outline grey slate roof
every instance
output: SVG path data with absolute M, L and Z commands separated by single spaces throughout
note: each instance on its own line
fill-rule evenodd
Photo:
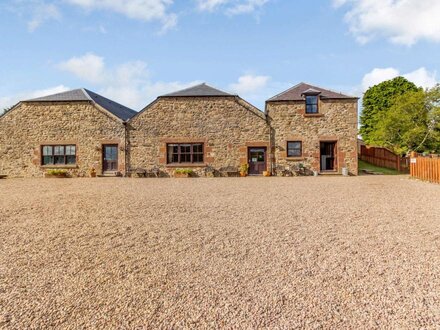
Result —
M 304 100 L 303 94 L 312 90 L 315 92 L 320 92 L 320 97 L 323 99 L 357 99 L 357 97 L 345 95 L 344 94 L 325 89 L 305 83 L 301 83 L 267 100 L 267 102 L 280 101 L 300 101 Z
M 113 101 L 91 91 L 86 89 L 77 89 L 65 92 L 37 98 L 24 101 L 26 102 L 61 102 L 84 101 L 90 101 L 97 104 L 119 118 L 125 121 L 129 119 L 137 113 L 137 112 L 131 109 Z
M 234 96 L 234 95 L 227 93 L 207 85 L 207 84 L 203 83 L 198 85 L 188 88 L 175 92 L 163 95 L 160 97 L 191 97 L 224 96 Z

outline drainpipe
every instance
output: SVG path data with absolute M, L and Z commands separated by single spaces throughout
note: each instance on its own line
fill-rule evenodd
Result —
M 128 141 L 127 126 L 127 122 L 125 121 L 123 122 L 124 128 L 124 139 L 125 139 L 124 143 L 125 155 L 124 153 L 125 159 L 125 177 L 129 176 L 128 175 Z

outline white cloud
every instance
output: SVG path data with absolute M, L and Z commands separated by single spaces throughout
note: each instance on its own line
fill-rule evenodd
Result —
M 350 31 L 360 43 L 366 43 L 373 39 L 380 37 L 384 37 L 397 44 L 401 44 L 410 46 L 422 39 L 436 42 L 440 42 L 440 25 L 437 18 L 440 17 L 440 1 L 436 0 L 333 0 L 333 4 L 337 7 L 345 6 L 349 7 L 345 17 L 350 27 Z
M 244 75 L 238 78 L 238 82 L 230 85 L 229 88 L 232 91 L 238 94 L 242 94 L 244 95 L 258 92 L 259 91 L 266 87 L 268 82 L 269 82 L 270 78 L 269 76 L 259 76 L 253 75 L 247 74 L 249 75 Z
M 31 32 L 35 31 L 39 27 L 40 27 L 43 22 L 54 19 L 55 20 L 60 20 L 61 14 L 57 7 L 53 4 L 49 4 L 42 2 L 38 2 L 34 7 L 33 11 L 32 18 L 28 23 L 28 30 Z
M 64 92 L 70 89 L 62 84 L 57 86 L 45 89 L 25 92 L 18 93 L 10 96 L 0 97 L 0 114 L 3 109 L 14 105 L 20 101 L 36 98 L 43 96 Z
M 209 11 L 211 12 L 221 8 L 228 14 L 235 15 L 249 13 L 253 12 L 265 5 L 269 0 L 196 0 L 198 9 L 202 11 Z
M 397 69 L 391 68 L 375 68 L 370 72 L 366 74 L 365 75 L 362 80 L 362 90 L 365 91 L 369 88 L 382 82 L 396 77 L 399 76 L 399 72 Z
M 427 69 L 423 67 L 411 72 L 403 75 L 404 77 L 418 86 L 425 88 L 429 88 L 434 86 L 439 83 L 438 82 L 436 78 L 436 72 L 430 72 L 426 70 Z
M 419 87 L 428 88 L 435 86 L 438 82 L 436 78 L 436 72 L 429 72 L 426 68 L 422 67 L 414 71 L 407 73 L 400 73 L 400 71 L 394 68 L 376 68 L 371 71 L 364 76 L 362 82 L 362 92 L 366 91 L 368 88 L 378 84 L 384 81 L 400 76 L 404 77 L 415 84 Z
M 107 10 L 122 14 L 132 19 L 142 20 L 147 22 L 154 21 L 160 21 L 162 24 L 162 31 L 168 30 L 177 24 L 177 15 L 173 13 L 168 12 L 169 7 L 173 4 L 173 0 L 64 0 L 71 4 L 79 6 L 87 10 Z
M 74 57 L 66 61 L 59 64 L 58 68 L 64 71 L 67 71 L 88 82 L 94 83 L 98 83 L 107 79 L 104 70 L 105 63 L 103 58 L 91 53 L 85 55 L 80 57 Z
M 33 32 L 38 29 L 41 25 L 47 21 L 54 20 L 60 20 L 62 16 L 61 12 L 55 4 L 49 1 L 41 0 L 13 0 L 12 2 L 3 6 L 5 8 L 23 18 L 27 21 L 27 27 L 29 32 Z

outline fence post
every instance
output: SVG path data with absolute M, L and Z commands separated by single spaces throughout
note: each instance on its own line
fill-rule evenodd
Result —
M 412 151 L 410 155 L 410 175 L 411 177 L 415 177 L 415 168 L 416 164 L 413 163 L 413 159 L 417 158 L 417 153 L 413 151 Z

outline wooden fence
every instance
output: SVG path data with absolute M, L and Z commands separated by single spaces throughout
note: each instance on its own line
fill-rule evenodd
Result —
M 375 147 L 368 147 L 361 145 L 360 159 L 374 165 L 379 167 L 383 167 L 396 170 L 400 172 L 409 172 L 409 163 L 410 161 L 408 157 L 401 157 L 395 154 L 391 151 L 385 148 Z
M 410 176 L 418 179 L 435 183 L 440 183 L 440 156 L 438 155 L 422 156 L 412 152 L 411 157 L 411 161 L 410 172 Z

